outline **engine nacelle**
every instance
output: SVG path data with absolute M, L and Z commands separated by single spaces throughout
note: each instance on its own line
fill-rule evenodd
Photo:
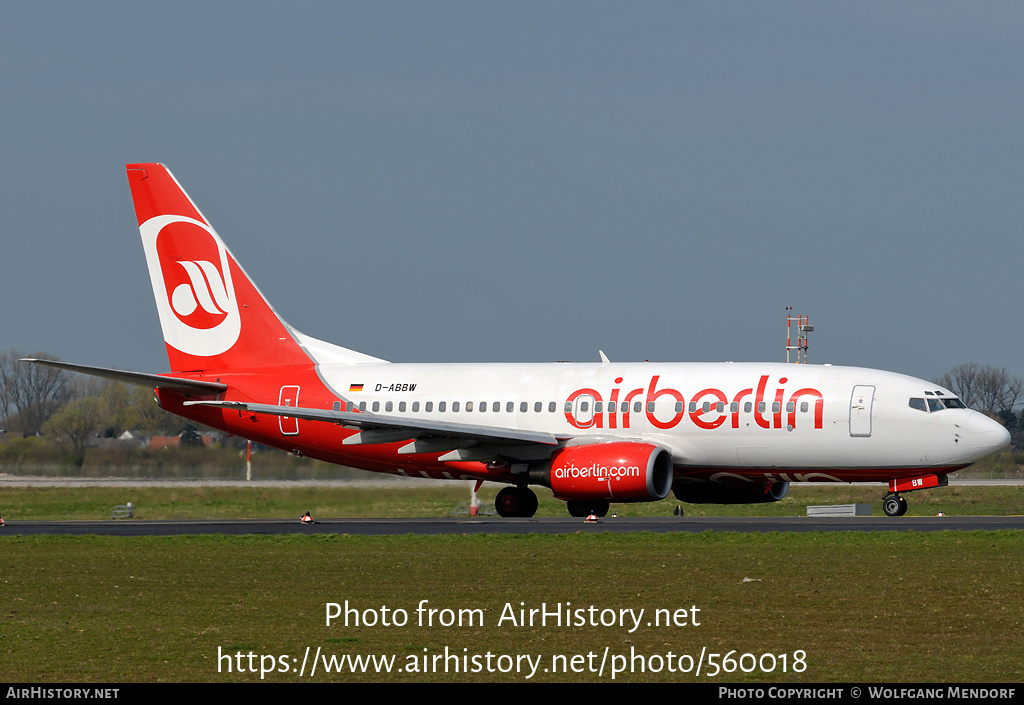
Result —
M 612 442 L 600 444 L 567 447 L 557 452 L 552 459 L 549 471 L 548 484 L 556 497 L 565 500 L 603 500 L 619 502 L 657 501 L 665 498 L 671 489 L 673 478 L 673 465 L 671 455 L 666 449 L 652 444 L 632 442 Z
M 749 483 L 698 481 L 679 481 L 673 488 L 674 494 L 679 500 L 689 503 L 737 504 L 774 502 L 782 499 L 788 494 L 789 482 L 753 482 Z

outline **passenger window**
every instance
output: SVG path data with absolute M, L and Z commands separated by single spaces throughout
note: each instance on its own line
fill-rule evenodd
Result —
M 552 413 L 556 411 L 556 402 L 552 401 L 553 402 L 549 402 L 548 411 Z M 536 411 L 540 411 L 541 402 L 537 402 Z
M 473 411 L 473 402 L 466 402 L 466 411 L 469 412 Z M 458 411 L 458 401 L 453 404 L 453 411 Z
M 635 413 L 639 413 L 643 410 L 642 402 L 638 401 L 634 402 L 634 411 Z
M 795 402 L 791 401 L 786 403 L 786 411 L 791 413 L 795 411 Z
M 683 410 L 684 406 L 682 401 L 677 401 L 675 405 L 675 412 L 680 414 Z
M 520 403 L 520 413 L 524 413 L 528 411 L 528 403 L 524 401 Z
M 762 401 L 758 403 L 758 412 L 763 414 L 766 410 L 766 403 Z
M 572 412 L 572 402 L 568 401 L 565 402 L 564 410 L 567 414 Z
M 347 403 L 346 408 L 347 412 L 352 412 L 354 408 L 354 403 L 350 401 L 350 402 Z
M 594 412 L 597 413 L 602 413 L 603 409 L 603 402 L 599 401 L 596 401 L 594 405 Z
M 710 402 L 704 402 L 702 406 L 702 413 L 708 413 L 710 410 L 711 406 Z
M 405 412 L 406 410 L 406 402 L 403 401 L 399 403 L 399 411 L 401 412 Z
M 420 402 L 416 401 L 412 403 L 412 411 L 415 412 L 419 412 Z
M 744 412 L 746 413 L 750 413 L 752 409 L 752 402 L 747 401 L 749 402 L 745 402 L 744 407 Z
M 738 413 L 739 409 L 739 403 L 735 401 L 733 401 L 730 405 L 730 411 L 733 413 Z
M 807 401 L 801 403 L 800 410 L 801 412 L 806 413 L 809 409 L 809 405 Z
M 720 401 L 716 405 L 716 411 L 720 413 L 724 411 L 725 403 Z
M 511 414 L 514 410 L 514 402 L 509 401 L 506 405 L 506 412 Z
M 362 413 L 366 411 L 366 402 L 364 401 L 359 403 L 359 409 Z
M 446 401 L 442 401 L 438 403 L 438 411 L 441 412 L 445 412 L 446 410 Z
M 500 410 L 500 402 L 493 402 L 492 412 L 499 412 Z M 511 411 L 511 402 L 509 406 L 509 411 Z
M 432 412 L 433 410 L 433 402 L 429 401 L 425 403 L 425 412 Z
M 452 403 L 452 412 L 459 412 L 460 408 L 460 402 L 456 401 Z
M 689 404 L 689 412 L 691 413 L 695 413 L 697 407 L 696 402 L 691 401 Z
M 388 401 L 385 405 L 385 411 L 390 413 L 393 409 L 393 403 L 392 401 Z
M 647 411 L 651 413 L 655 412 L 655 402 L 651 401 L 650 400 L 647 404 Z
M 341 409 L 341 402 L 339 401 L 335 401 L 332 406 L 333 411 L 340 411 Z

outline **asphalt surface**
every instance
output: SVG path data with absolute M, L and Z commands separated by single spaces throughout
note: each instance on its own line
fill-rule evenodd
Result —
M 326 534 L 372 535 L 495 534 L 561 534 L 587 532 L 633 533 L 638 532 L 673 533 L 697 533 L 707 531 L 759 532 L 870 531 L 1024 530 L 1024 516 L 906 517 L 708 517 L 604 518 L 593 524 L 577 518 L 519 518 L 471 517 L 416 519 L 327 519 L 305 526 L 297 520 L 220 520 L 148 521 L 133 519 L 110 521 L 9 521 L 0 530 L 0 535 L 83 535 L 152 536 L 219 534 L 235 535 Z

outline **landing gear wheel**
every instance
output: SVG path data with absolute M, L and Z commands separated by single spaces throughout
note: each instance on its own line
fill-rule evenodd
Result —
M 524 496 L 525 500 L 524 510 L 521 516 L 526 517 L 531 517 L 535 515 L 539 505 L 539 501 L 535 493 L 531 490 L 525 487 L 520 490 Z
M 499 492 L 495 500 L 495 508 L 500 517 L 531 517 L 536 513 L 539 503 L 535 493 L 528 488 L 506 487 Z
M 567 501 L 567 508 L 571 516 L 583 518 L 587 517 L 592 513 L 599 517 L 605 517 L 609 510 L 609 501 L 573 500 Z
M 891 495 L 883 498 L 883 510 L 887 516 L 903 516 L 906 512 L 908 508 L 908 503 L 906 499 L 901 496 L 895 495 Z

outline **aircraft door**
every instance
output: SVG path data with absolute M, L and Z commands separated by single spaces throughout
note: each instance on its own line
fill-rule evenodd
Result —
M 858 385 L 853 388 L 851 397 L 849 422 L 850 426 L 850 435 L 854 437 L 870 437 L 872 432 L 871 417 L 875 387 L 870 385 Z
M 279 398 L 279 406 L 298 406 L 299 386 L 295 385 L 287 385 L 281 387 Z M 298 426 L 298 419 L 293 417 L 279 416 L 279 424 L 282 435 L 287 436 L 294 435 L 298 435 L 299 431 Z

